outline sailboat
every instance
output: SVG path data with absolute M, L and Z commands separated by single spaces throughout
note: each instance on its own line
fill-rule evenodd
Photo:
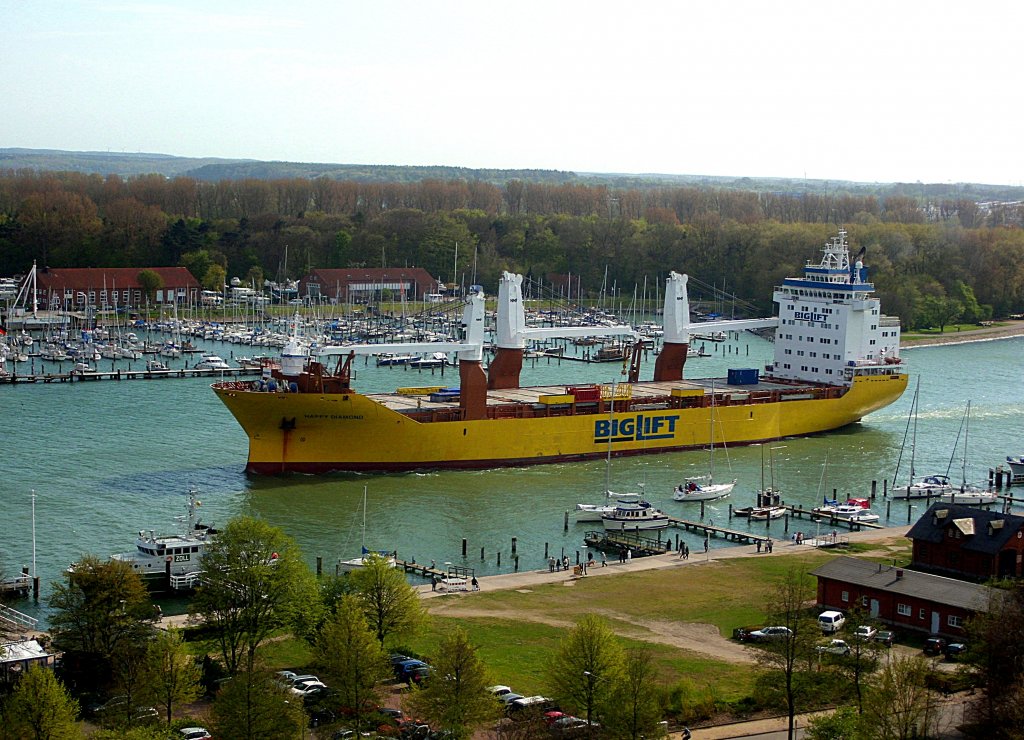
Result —
M 677 501 L 705 501 L 714 500 L 728 496 L 732 491 L 737 482 L 736 478 L 727 483 L 714 483 L 714 478 L 715 400 L 714 386 L 712 382 L 711 391 L 710 428 L 709 471 L 707 475 L 687 477 L 683 483 L 676 487 L 673 493 L 673 499 Z M 725 443 L 723 434 L 723 448 Z
M 917 477 L 915 469 L 916 435 L 920 381 L 918 381 L 912 401 L 908 424 L 911 439 L 910 470 L 910 483 L 904 487 L 894 486 L 892 493 L 894 499 L 924 499 L 941 496 L 950 493 L 955 490 L 949 479 L 948 475 L 934 474 Z M 898 461 L 897 471 L 892 480 L 897 480 L 899 465 Z
M 600 522 L 605 514 L 613 514 L 620 502 L 622 503 L 638 505 L 644 502 L 640 492 L 620 492 L 612 491 L 610 478 L 612 443 L 609 435 L 608 448 L 605 469 L 605 502 L 600 504 L 577 504 L 575 510 L 575 522 Z M 611 405 L 614 410 L 614 400 Z M 613 410 L 608 416 L 612 417 Z
M 738 516 L 746 516 L 753 520 L 764 520 L 781 518 L 785 514 L 786 508 L 781 502 L 781 492 L 775 487 L 774 468 L 774 450 L 785 448 L 784 444 L 779 446 L 771 447 L 769 451 L 770 483 L 768 487 L 764 487 L 764 446 L 761 447 L 761 488 L 757 493 L 757 500 L 754 506 L 734 510 L 733 515 Z
M 361 530 L 361 556 L 346 560 L 338 560 L 338 572 L 350 572 L 358 569 L 366 565 L 369 558 L 376 556 L 384 559 L 390 567 L 396 567 L 396 558 L 394 552 L 386 551 L 376 552 L 368 550 L 365 545 L 366 514 L 367 512 L 367 486 L 364 485 L 362 511 L 363 512 Z
M 969 424 L 971 401 L 968 402 L 962 423 L 964 439 L 964 447 L 961 466 L 962 472 L 962 478 L 960 488 L 941 495 L 940 500 L 945 502 L 972 505 L 988 505 L 998 502 L 998 494 L 992 491 L 984 490 L 975 486 L 968 485 L 966 479 L 966 471 Z M 950 468 L 953 463 L 951 458 Z M 954 456 L 956 447 L 954 445 Z

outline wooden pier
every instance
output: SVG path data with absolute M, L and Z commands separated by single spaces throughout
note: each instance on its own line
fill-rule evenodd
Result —
M 169 378 L 209 378 L 213 379 L 252 376 L 260 376 L 262 368 L 248 368 L 238 367 L 223 370 L 190 368 L 161 370 L 125 370 L 54 373 L 21 375 L 15 374 L 0 376 L 0 385 L 10 385 L 30 383 L 66 383 L 107 380 L 149 380 Z
M 665 554 L 673 549 L 671 539 L 662 542 L 660 536 L 662 530 L 658 530 L 659 538 L 655 539 L 635 531 L 589 531 L 585 533 L 584 539 L 585 545 L 603 551 L 624 552 L 628 550 L 636 557 Z
M 759 541 L 763 543 L 771 538 L 767 535 L 760 535 L 747 531 L 714 525 L 711 519 L 706 522 L 689 520 L 673 517 L 668 517 L 673 526 L 703 534 L 705 538 L 714 537 L 722 537 L 728 540 L 748 544 L 755 543 Z
M 786 505 L 787 515 L 800 519 L 807 517 L 812 521 L 820 523 L 831 528 L 845 527 L 853 531 L 860 531 L 864 529 L 883 529 L 883 525 L 877 522 L 868 522 L 854 521 L 848 518 L 836 516 L 832 514 L 816 512 L 811 509 L 805 509 L 801 506 L 797 507 Z

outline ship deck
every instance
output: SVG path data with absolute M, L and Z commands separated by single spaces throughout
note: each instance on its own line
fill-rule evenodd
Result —
M 670 397 L 673 390 L 701 390 L 705 396 L 709 396 L 713 385 L 716 396 L 726 394 L 734 396 L 755 393 L 770 393 L 784 390 L 787 395 L 820 390 L 822 386 L 808 383 L 776 382 L 762 378 L 755 384 L 727 384 L 726 378 L 702 378 L 677 381 L 645 381 L 629 384 L 632 389 L 628 404 L 633 408 L 642 408 L 645 403 L 660 404 Z M 397 413 L 451 410 L 459 407 L 458 397 L 431 400 L 429 394 L 374 393 L 366 396 Z M 494 390 L 487 391 L 487 407 L 527 405 L 541 405 L 541 396 L 558 396 L 566 393 L 566 385 L 546 385 Z

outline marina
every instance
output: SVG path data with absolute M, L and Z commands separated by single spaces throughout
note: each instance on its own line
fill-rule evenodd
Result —
M 221 524 L 239 513 L 255 516 L 283 529 L 298 542 L 312 567 L 318 557 L 329 563 L 358 551 L 362 492 L 368 485 L 375 515 L 367 524 L 366 541 L 398 551 L 415 579 L 431 560 L 472 569 L 479 576 L 547 568 L 548 553 L 584 558 L 591 548 L 584 538 L 593 525 L 565 523 L 565 512 L 605 491 L 607 470 L 603 459 L 534 467 L 376 475 L 249 477 L 244 473 L 246 438 L 210 391 L 208 377 L 184 377 L 173 383 L 26 384 L 0 401 L 7 458 L 21 463 L 8 466 L 4 485 L 6 518 L 0 548 L 0 564 L 8 577 L 31 561 L 29 489 L 38 491 L 40 601 L 11 596 L 13 607 L 45 622 L 48 587 L 72 561 L 87 553 L 103 557 L 128 549 L 138 529 L 161 529 L 179 511 L 181 492 L 194 485 L 202 490 L 204 515 Z M 817 534 L 809 510 L 821 503 L 822 461 L 829 455 L 827 491 L 869 498 L 876 480 L 874 505 L 883 525 L 904 525 L 927 508 L 927 501 L 893 500 L 890 494 L 910 402 L 909 393 L 891 406 L 837 432 L 789 438 L 775 460 L 789 518 L 757 522 L 729 518 L 729 508 L 753 504 L 763 458 L 758 445 L 732 446 L 716 455 L 716 470 L 739 481 L 729 499 L 701 502 L 673 502 L 672 494 L 681 479 L 707 472 L 707 449 L 616 459 L 609 482 L 617 490 L 644 484 L 645 498 L 674 518 L 782 541 L 803 529 L 805 545 Z M 972 460 L 968 480 L 983 485 L 994 466 L 1006 466 L 1006 429 L 1024 428 L 1024 392 L 1017 381 L 1024 338 L 906 350 L 910 374 L 922 377 L 917 457 L 929 469 L 945 470 L 963 411 L 963 398 L 972 398 Z M 725 375 L 730 357 L 741 356 L 754 367 L 767 361 L 772 344 L 750 334 L 731 335 L 720 354 L 687 371 L 689 380 Z M 359 369 L 359 384 L 371 392 L 399 385 L 444 388 L 440 373 L 371 365 Z M 523 379 L 536 386 L 593 379 L 593 367 L 546 358 L 524 363 Z M 695 552 L 703 550 L 704 530 L 670 529 Z M 822 546 L 832 546 L 830 530 L 848 531 L 839 521 L 835 528 L 823 520 L 818 527 Z M 223 342 L 196 339 L 198 347 L 226 356 Z M 711 535 L 709 548 L 735 547 L 743 542 Z M 1018 499 L 1001 502 L 1020 508 L 1024 500 L 1014 487 L 1002 491 Z M 607 382 L 614 382 L 618 367 L 609 367 Z M 985 365 L 984 378 L 972 369 Z M 941 388 L 957 387 L 956 397 Z

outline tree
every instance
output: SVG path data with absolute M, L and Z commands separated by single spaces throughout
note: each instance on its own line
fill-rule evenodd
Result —
M 166 630 L 158 630 L 153 640 L 148 644 L 145 656 L 144 683 L 146 696 L 152 697 L 155 704 L 165 710 L 167 725 L 171 723 L 173 708 L 177 705 L 194 701 L 200 694 L 201 668 L 186 650 L 181 631 L 173 627 Z
M 497 717 L 499 712 L 498 704 L 487 687 L 490 683 L 486 670 L 465 630 L 456 627 L 444 635 L 439 643 L 436 657 L 432 661 L 433 675 L 423 688 L 415 690 L 408 702 L 410 707 L 430 724 L 441 727 L 457 740 L 466 740 L 473 735 L 474 728 Z
M 248 671 L 242 670 L 224 685 L 214 702 L 212 710 L 213 735 L 221 740 L 290 740 L 303 735 L 306 719 L 301 700 L 273 681 L 272 677 L 263 671 Z
M 50 618 L 50 630 L 55 646 L 65 652 L 65 668 L 73 674 L 77 665 L 86 672 L 91 682 L 103 684 L 109 679 L 115 655 L 132 651 L 150 635 L 154 616 L 152 603 L 140 577 L 127 562 L 119 560 L 103 561 L 88 555 L 66 572 L 63 581 L 54 583 L 48 604 L 54 611 Z
M 35 664 L 28 669 L 4 704 L 3 725 L 0 736 L 30 740 L 71 740 L 82 736 L 76 721 L 79 706 L 50 669 Z
M 930 732 L 936 720 L 931 692 L 926 686 L 928 663 L 920 656 L 905 657 L 894 653 L 881 669 L 865 696 L 862 726 L 870 728 L 870 737 L 876 740 L 908 740 L 921 737 L 931 737 Z
M 974 668 L 983 692 L 982 699 L 972 706 L 970 719 L 977 726 L 998 733 L 1021 725 L 1021 696 L 1024 692 L 1024 585 L 1017 584 L 1010 591 L 992 589 L 987 608 L 976 613 L 967 623 L 968 643 L 970 647 L 965 660 Z
M 222 292 L 226 283 L 227 274 L 225 268 L 218 264 L 211 264 L 207 269 L 202 279 L 202 284 L 204 288 L 211 291 Z
M 392 675 L 390 666 L 379 642 L 368 624 L 360 602 L 355 595 L 342 595 L 334 612 L 326 621 L 315 646 L 316 663 L 322 666 L 331 686 L 337 691 L 343 705 L 353 710 L 356 727 L 360 727 L 362 711 L 365 705 L 377 696 L 377 685 Z
M 840 707 L 835 712 L 823 714 L 810 720 L 804 735 L 807 740 L 858 740 L 866 736 L 861 727 L 861 719 L 856 709 L 852 707 Z
M 594 615 L 588 615 L 581 618 L 560 645 L 558 652 L 552 661 L 548 675 L 548 680 L 556 699 L 571 711 L 583 715 L 589 723 L 602 719 L 614 696 L 621 676 L 623 665 L 623 651 L 615 635 L 605 621 Z
M 369 626 L 374 632 L 382 648 L 387 638 L 412 635 L 426 619 L 426 613 L 416 592 L 408 582 L 402 572 L 392 567 L 386 559 L 375 554 L 366 557 L 364 565 L 350 576 L 354 588 L 359 598 Z
M 280 530 L 251 517 L 238 517 L 231 520 L 208 549 L 204 558 L 203 583 L 194 596 L 192 608 L 215 632 L 225 666 L 231 675 L 243 665 L 250 674 L 254 669 L 256 650 L 274 631 L 287 627 L 301 634 L 307 619 L 315 622 L 318 618 L 315 580 L 294 542 Z
M 836 661 L 840 671 L 848 677 L 853 685 L 857 699 L 857 710 L 859 714 L 863 711 L 863 696 L 865 683 L 868 676 L 876 670 L 879 663 L 880 654 L 884 649 L 881 643 L 874 640 L 854 638 L 849 644 L 850 654 Z M 848 613 L 847 622 L 851 624 L 877 626 L 866 612 L 859 608 L 854 608 Z
M 654 671 L 649 650 L 645 649 L 633 649 L 626 652 L 621 678 L 616 687 L 615 694 L 604 716 L 606 728 L 616 736 L 633 740 L 643 737 L 652 737 L 656 735 L 662 715 L 657 699 Z
M 814 643 L 819 631 L 816 623 L 806 615 L 803 605 L 814 597 L 812 581 L 799 564 L 791 567 L 775 582 L 768 595 L 767 613 L 772 624 L 785 627 L 789 630 L 786 637 L 765 642 L 759 644 L 758 662 L 768 670 L 780 674 L 780 681 L 784 688 L 788 718 L 788 737 L 792 740 L 795 736 L 795 718 L 799 696 L 797 676 L 801 663 L 810 664 L 814 651 Z
M 153 270 L 146 269 L 139 272 L 136 279 L 145 296 L 148 303 L 155 303 L 156 292 L 162 288 L 164 284 L 161 276 Z

